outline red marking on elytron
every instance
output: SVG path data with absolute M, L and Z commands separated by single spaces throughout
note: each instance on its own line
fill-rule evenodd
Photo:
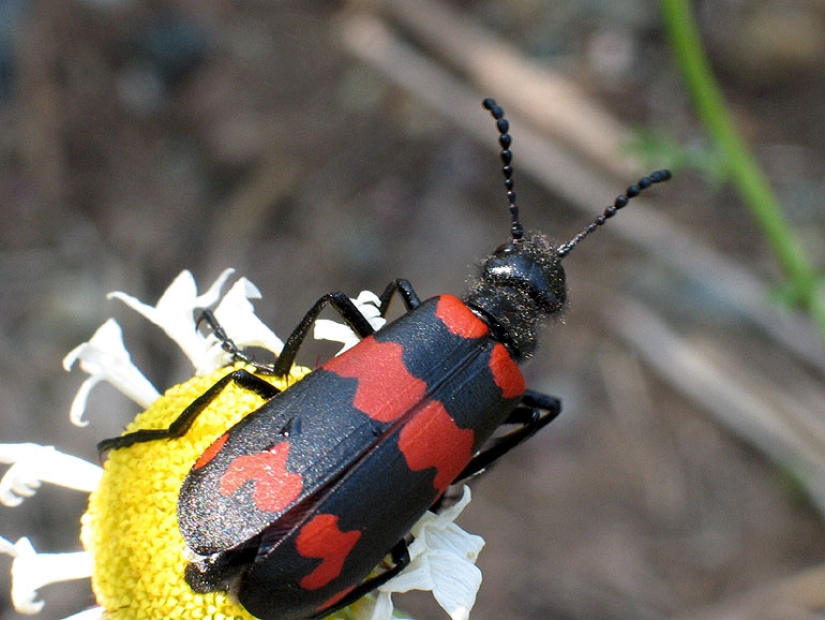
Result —
M 358 386 L 352 405 L 373 419 L 380 422 L 391 422 L 399 418 L 422 400 L 426 391 L 426 383 L 410 374 L 403 362 L 403 345 L 393 342 L 378 342 L 372 335 L 361 341 L 358 348 L 327 361 L 323 368 L 342 377 L 358 379 Z
M 332 606 L 337 603 L 353 590 L 357 586 L 353 585 L 344 589 L 331 597 L 316 608 L 316 611 L 319 612 Z
M 447 488 L 469 462 L 473 454 L 474 432 L 470 429 L 460 429 L 441 403 L 437 401 L 428 401 L 409 421 L 401 430 L 398 445 L 410 469 L 414 472 L 436 467 L 437 473 L 433 483 L 439 494 Z
M 323 587 L 341 574 L 344 562 L 362 534 L 357 530 L 342 532 L 338 526 L 339 517 L 331 514 L 319 514 L 302 527 L 296 539 L 296 549 L 302 557 L 322 559 L 321 563 L 309 574 L 302 578 L 300 582 L 301 587 L 308 590 L 315 590 Z
M 495 382 L 501 389 L 504 398 L 516 398 L 522 396 L 526 389 L 526 384 L 523 376 L 517 364 L 507 350 L 502 344 L 497 343 L 492 350 L 489 365 L 491 371 Z
M 477 316 L 459 299 L 451 295 L 441 295 L 438 300 L 435 315 L 441 320 L 451 333 L 464 338 L 479 338 L 485 336 L 490 332 L 488 326 Z
M 207 465 L 223 448 L 229 438 L 229 433 L 225 433 L 212 443 L 200 456 L 196 461 L 194 465 L 194 469 L 200 469 Z
M 286 465 L 290 447 L 288 441 L 277 444 L 268 451 L 250 455 L 239 456 L 230 464 L 220 481 L 220 492 L 226 496 L 230 496 L 245 483 L 251 480 L 255 483 L 253 498 L 258 509 L 267 512 L 281 512 L 299 497 L 303 488 L 302 475 L 288 471 Z

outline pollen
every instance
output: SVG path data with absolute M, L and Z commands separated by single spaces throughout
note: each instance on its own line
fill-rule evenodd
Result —
M 92 553 L 95 563 L 92 584 L 98 602 L 106 611 L 108 620 L 164 620 L 174 618 L 210 620 L 237 620 L 254 618 L 224 592 L 195 594 L 184 580 L 186 545 L 178 528 L 177 501 L 182 482 L 204 450 L 230 427 L 263 404 L 263 400 L 253 393 L 230 383 L 203 411 L 183 437 L 135 444 L 109 453 L 100 485 L 90 496 L 88 510 L 83 517 L 81 539 L 86 549 Z M 233 369 L 223 368 L 207 376 L 197 377 L 171 388 L 130 424 L 126 431 L 168 427 L 189 404 Z M 270 377 L 263 377 L 283 390 L 286 386 Z M 300 377 L 303 371 L 293 371 L 292 382 Z

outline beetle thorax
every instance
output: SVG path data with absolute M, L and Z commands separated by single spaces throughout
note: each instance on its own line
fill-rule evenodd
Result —
M 501 339 L 515 357 L 519 359 L 529 356 L 535 350 L 538 328 L 543 319 L 558 312 L 563 308 L 566 297 L 565 274 L 556 250 L 545 236 L 537 233 L 530 233 L 521 240 L 503 245 L 481 263 L 479 272 L 464 300 L 467 305 L 475 309 L 490 323 L 494 334 Z

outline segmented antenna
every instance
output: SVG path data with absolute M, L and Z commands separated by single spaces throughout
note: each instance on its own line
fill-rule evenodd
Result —
M 511 233 L 513 242 L 520 242 L 525 232 L 519 218 L 519 210 L 516 204 L 516 195 L 514 191 L 513 170 L 511 165 L 512 159 L 512 153 L 510 149 L 512 138 L 509 133 L 509 123 L 504 117 L 504 111 L 492 98 L 488 98 L 483 101 L 483 107 L 489 110 L 495 120 L 499 134 L 499 143 L 502 148 L 500 155 L 503 164 L 502 171 L 504 176 L 511 221 Z M 573 248 L 587 236 L 612 217 L 632 199 L 654 184 L 667 181 L 672 177 L 670 170 L 662 169 L 642 178 L 635 184 L 628 187 L 625 193 L 616 198 L 613 205 L 607 207 L 604 212 L 572 239 L 558 248 L 556 255 L 560 258 L 567 256 Z
M 672 175 L 669 170 L 663 169 L 654 172 L 647 176 L 641 178 L 637 184 L 631 185 L 627 188 L 626 193 L 618 196 L 615 200 L 613 205 L 607 207 L 604 212 L 572 239 L 558 248 L 556 253 L 559 258 L 563 258 L 569 254 L 572 249 L 588 235 L 594 231 L 600 226 L 604 225 L 607 220 L 615 215 L 617 211 L 627 205 L 629 201 L 639 195 L 642 191 L 647 189 L 656 183 L 664 182 L 670 179 Z
M 516 202 L 516 195 L 514 191 L 514 183 L 512 177 L 513 170 L 511 166 L 512 156 L 510 149 L 512 139 L 509 133 L 509 123 L 504 117 L 504 110 L 497 105 L 494 99 L 488 98 L 483 101 L 483 107 L 488 110 L 496 121 L 496 125 L 499 132 L 499 143 L 502 148 L 500 155 L 503 164 L 502 171 L 505 178 L 504 184 L 507 191 L 508 204 L 511 220 L 511 233 L 513 242 L 518 242 L 522 239 L 524 232 L 522 225 L 519 219 L 519 211 Z

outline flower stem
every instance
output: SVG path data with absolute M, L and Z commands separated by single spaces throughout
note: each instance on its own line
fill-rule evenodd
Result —
M 802 243 L 786 219 L 770 185 L 751 154 L 734 121 L 712 72 L 700 38 L 689 0 L 660 0 L 665 25 L 671 46 L 700 120 L 708 133 L 722 151 L 729 176 L 771 247 L 786 278 L 791 301 L 797 303 L 807 311 L 818 328 L 825 343 L 825 298 L 817 292 L 818 277 L 814 267 L 805 253 Z

